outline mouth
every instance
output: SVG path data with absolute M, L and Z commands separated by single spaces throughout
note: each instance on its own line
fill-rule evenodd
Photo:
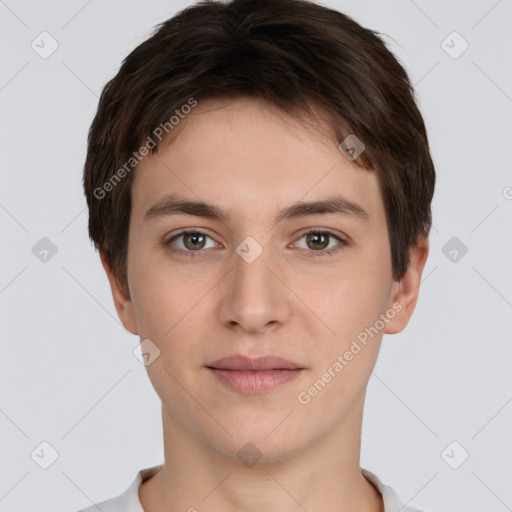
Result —
M 255 358 L 251 358 L 239 355 L 218 359 L 205 367 L 210 371 L 226 386 L 233 391 L 249 394 L 254 394 L 263 393 L 271 390 L 291 381 L 297 377 L 305 368 L 292 361 L 287 360 L 280 357 L 271 355 Z

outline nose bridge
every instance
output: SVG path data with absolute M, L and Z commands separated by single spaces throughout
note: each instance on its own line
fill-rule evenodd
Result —
M 275 275 L 268 269 L 276 266 L 270 245 L 270 236 L 263 240 L 263 237 L 259 237 L 259 242 L 254 236 L 248 236 L 236 247 L 236 255 L 234 258 L 235 266 L 233 279 L 236 293 L 242 298 L 248 297 L 249 298 L 259 296 L 259 300 L 267 300 L 271 299 L 274 286 Z
M 258 288 L 259 284 L 263 288 L 268 287 L 268 283 L 271 273 L 268 267 L 272 265 L 272 253 L 269 242 L 264 246 L 257 241 L 254 237 L 248 237 L 236 248 L 235 265 L 235 272 L 237 280 L 241 281 L 241 284 Z
M 233 268 L 228 279 L 228 288 L 223 309 L 224 321 L 237 323 L 248 330 L 258 330 L 264 328 L 268 323 L 282 322 L 286 313 L 286 295 L 283 283 L 274 275 L 280 273 L 278 259 L 273 255 L 270 245 L 271 237 L 265 237 L 266 243 L 261 236 L 261 244 L 255 237 L 249 236 L 236 247 L 236 252 L 233 256 Z

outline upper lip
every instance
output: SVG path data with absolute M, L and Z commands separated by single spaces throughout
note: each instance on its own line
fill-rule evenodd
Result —
M 232 356 L 221 358 L 213 362 L 206 365 L 208 368 L 231 370 L 256 370 L 289 369 L 302 369 L 302 367 L 295 362 L 273 355 L 267 355 L 253 358 L 236 354 Z

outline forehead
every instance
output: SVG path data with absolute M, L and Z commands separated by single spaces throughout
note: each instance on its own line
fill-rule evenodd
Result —
M 294 202 L 318 200 L 336 194 L 362 206 L 368 213 L 371 220 L 377 220 L 385 214 L 376 174 L 358 167 L 339 150 L 330 132 L 315 129 L 273 106 L 256 99 L 241 98 L 232 100 L 210 100 L 202 102 L 176 126 L 157 154 L 145 157 L 136 167 L 132 190 L 132 213 L 139 218 L 164 195 L 173 193 L 196 200 L 201 200 L 218 205 L 241 220 L 274 218 L 275 212 Z

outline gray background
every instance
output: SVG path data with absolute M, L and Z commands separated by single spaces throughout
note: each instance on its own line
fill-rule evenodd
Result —
M 106 277 L 86 234 L 87 213 L 80 181 L 88 132 L 102 87 L 116 73 L 122 60 L 156 25 L 190 2 L 101 0 L 45 1 L 0 0 L 0 128 L 1 160 L 0 215 L 2 242 L 0 273 L 1 346 L 0 371 L 0 511 L 73 511 L 123 492 L 139 469 L 162 462 L 162 436 L 159 400 L 134 352 L 139 340 L 122 328 L 115 311 Z M 446 1 L 437 0 L 333 1 L 324 2 L 382 34 L 410 73 L 426 123 L 438 175 L 430 253 L 415 314 L 403 333 L 384 337 L 381 355 L 369 384 L 363 432 L 361 464 L 397 490 L 403 501 L 426 511 L 512 511 L 512 379 L 511 364 L 512 262 L 512 180 L 510 150 L 512 129 L 512 0 Z M 44 59 L 31 47 L 32 41 L 40 53 L 52 48 L 45 30 L 59 43 L 56 52 Z M 58 251 L 42 259 L 43 236 L 52 241 Z M 41 442 L 49 442 L 59 456 L 46 470 L 39 465 L 51 462 L 51 450 Z M 458 464 L 467 450 L 469 457 L 457 470 L 449 466 Z M 469 249 L 462 255 L 461 243 Z

